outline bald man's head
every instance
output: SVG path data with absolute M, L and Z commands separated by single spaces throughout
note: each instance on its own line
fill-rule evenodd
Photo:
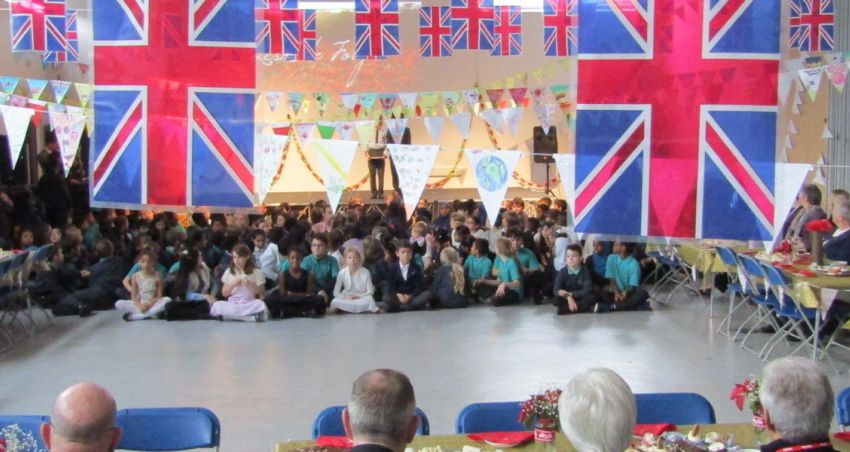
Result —
M 42 435 L 51 451 L 93 452 L 114 450 L 120 437 L 120 429 L 116 427 L 116 403 L 112 396 L 103 388 L 93 383 L 85 382 L 71 386 L 59 395 L 54 405 L 50 425 L 42 426 Z

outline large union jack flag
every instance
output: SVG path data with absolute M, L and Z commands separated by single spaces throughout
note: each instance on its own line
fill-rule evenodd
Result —
M 790 6 L 790 47 L 809 52 L 826 51 L 834 50 L 834 9 L 833 0 L 789 0 Z
M 66 14 L 65 5 L 65 0 L 16 0 L 10 2 L 11 34 L 12 52 L 35 51 L 64 51 L 64 40 Z
M 398 0 L 355 0 L 355 54 L 357 59 L 367 59 L 379 58 L 400 55 L 399 20 Z
M 521 6 L 511 5 L 509 6 L 499 6 L 495 7 L 494 23 L 494 45 L 491 51 L 491 56 L 519 56 L 522 52 L 522 13 Z
M 298 0 L 256 0 L 255 12 L 256 26 L 255 24 L 257 53 L 296 55 L 299 51 L 300 45 L 300 34 Z
M 64 50 L 60 51 L 50 51 L 43 53 L 42 59 L 44 63 L 65 62 L 79 62 L 79 45 L 77 27 L 77 22 L 78 10 L 66 9 L 65 32 L 63 38 L 63 44 Z
M 420 56 L 427 57 L 443 57 L 452 55 L 451 36 L 451 9 L 448 7 L 419 7 L 419 14 L 420 38 Z
M 454 50 L 492 50 L 495 41 L 494 30 L 494 13 L 493 0 L 452 0 L 451 12 L 452 22 L 452 46 Z
M 249 207 L 253 206 L 253 91 L 255 83 L 254 3 L 232 0 L 181 1 L 167 0 L 99 0 L 93 4 L 95 87 L 95 129 L 90 164 L 92 204 L 96 206 L 163 207 L 188 206 Z
M 729 1 L 703 0 L 580 0 L 578 92 L 575 210 L 577 230 L 626 236 L 693 237 L 770 240 L 773 227 L 775 155 L 780 3 L 774 0 Z
M 578 0 L 544 0 L 543 5 L 544 55 L 551 57 L 562 57 L 576 54 L 577 48 L 578 6 Z

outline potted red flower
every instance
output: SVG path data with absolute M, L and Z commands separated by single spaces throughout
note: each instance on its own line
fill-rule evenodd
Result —
M 816 263 L 817 265 L 822 266 L 824 262 L 823 251 L 823 245 L 822 236 L 832 231 L 834 227 L 830 221 L 826 219 L 819 220 L 814 220 L 807 223 L 806 228 L 810 233 L 811 242 L 812 262 Z
M 523 423 L 528 429 L 534 427 L 534 434 L 535 442 L 548 446 L 552 445 L 554 441 L 559 419 L 558 412 L 558 403 L 562 390 L 556 388 L 552 388 L 540 393 L 531 395 L 529 399 L 522 403 L 520 407 L 519 421 Z
M 767 429 L 767 424 L 760 399 L 760 379 L 754 377 L 747 380 L 740 384 L 736 384 L 730 396 L 730 400 L 733 400 L 740 411 L 743 411 L 745 402 L 747 407 L 752 413 L 752 424 L 759 435 Z

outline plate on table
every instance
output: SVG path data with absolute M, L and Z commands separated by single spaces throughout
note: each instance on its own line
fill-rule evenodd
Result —
M 813 269 L 815 273 L 821 276 L 850 276 L 850 268 L 845 268 L 844 270 L 837 272 L 832 270 L 828 267 L 817 267 Z
M 500 448 L 508 448 L 517 446 L 533 439 L 533 432 L 487 432 L 485 433 L 478 433 L 468 434 L 467 437 L 472 440 L 479 442 L 483 442 L 493 447 Z

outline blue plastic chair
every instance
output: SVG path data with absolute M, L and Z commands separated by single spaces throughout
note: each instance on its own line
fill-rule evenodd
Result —
M 753 313 L 739 326 L 733 338 L 737 338 L 744 328 L 749 325 L 749 329 L 741 341 L 740 347 L 760 355 L 761 352 L 748 348 L 746 344 L 749 337 L 761 326 L 772 326 L 776 331 L 780 328 L 773 316 L 773 312 L 778 306 L 778 302 L 775 297 L 769 297 L 763 284 L 766 279 L 762 265 L 758 260 L 752 257 L 739 254 L 738 258 L 743 274 L 739 275 L 747 282 L 746 295 L 757 306 Z
M 800 344 L 793 350 L 792 355 L 808 344 L 812 348 L 813 360 L 819 352 L 817 334 L 802 335 L 801 330 L 818 331 L 819 325 L 819 313 L 817 309 L 804 307 L 788 294 L 787 278 L 783 272 L 773 266 L 762 264 L 764 272 L 772 291 L 767 295 L 776 300 L 777 307 L 774 311 L 777 316 L 786 320 L 763 348 L 760 356 L 766 361 L 775 347 L 785 338 L 793 337 L 799 340 Z
M 17 437 L 18 441 L 28 441 L 28 437 L 32 437 L 38 450 L 46 450 L 47 447 L 42 438 L 40 433 L 40 429 L 42 424 L 50 423 L 50 416 L 28 415 L 9 415 L 7 416 L 0 416 L 0 437 L 5 437 L 8 439 L 13 434 L 23 435 L 27 437 L 26 439 L 20 436 Z M 13 426 L 17 426 L 20 430 L 19 434 Z
M 643 394 L 635 394 L 637 409 L 637 424 L 670 424 L 679 425 L 702 424 L 716 424 L 715 412 L 710 402 L 704 397 L 695 393 L 645 393 Z
M 522 402 L 518 401 L 505 402 L 472 403 L 463 408 L 457 416 L 455 432 L 459 434 L 490 432 L 522 431 L 527 430 L 519 420 L 520 407 Z
M 836 398 L 836 411 L 838 424 L 843 432 L 850 423 L 850 386 L 841 391 Z
M 117 423 L 123 430 L 123 434 L 117 448 L 125 450 L 142 451 L 175 451 L 199 448 L 214 448 L 218 450 L 220 443 L 221 428 L 219 420 L 213 412 L 204 408 L 180 407 L 182 408 L 140 408 L 119 410 L 117 417 Z
M 716 246 L 715 249 L 718 256 L 726 267 L 729 280 L 727 287 L 727 291 L 729 295 L 730 301 L 728 313 L 717 328 L 717 332 L 728 336 L 731 332 L 731 320 L 734 314 L 741 306 L 745 305 L 746 295 L 738 278 L 737 269 L 738 263 L 737 254 L 731 248 Z M 714 290 L 712 293 L 711 303 L 713 308 Z M 736 304 L 736 298 L 740 295 L 740 301 Z M 725 324 L 725 332 L 722 330 Z M 735 269 L 735 271 L 730 271 L 730 269 Z
M 312 432 L 312 438 L 315 439 L 320 436 L 345 436 L 344 427 L 342 421 L 342 413 L 346 406 L 332 406 L 322 410 L 316 417 L 313 423 Z M 427 416 L 422 410 L 417 407 L 416 412 L 420 419 L 417 435 L 422 436 L 426 436 L 430 435 L 430 425 Z

